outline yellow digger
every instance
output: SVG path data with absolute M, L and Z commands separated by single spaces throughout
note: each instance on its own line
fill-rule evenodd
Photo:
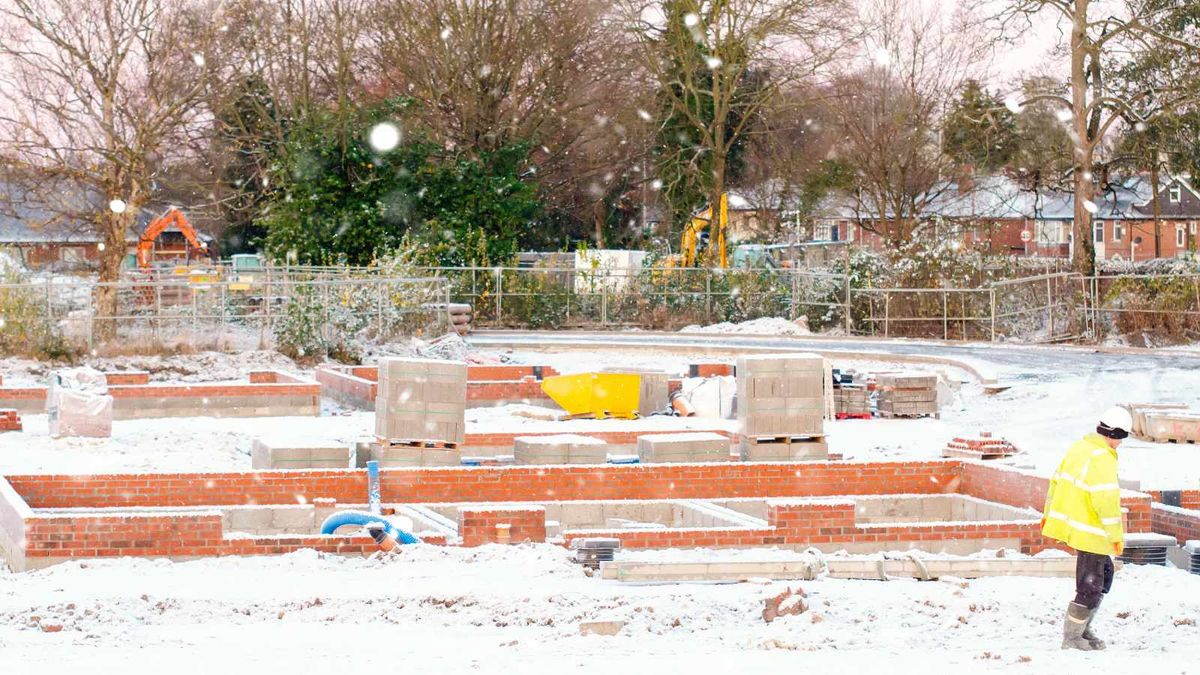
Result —
M 702 233 L 713 225 L 713 209 L 711 205 L 693 217 L 684 228 L 680 246 L 680 253 L 667 258 L 665 267 L 696 267 L 700 261 L 698 251 Z M 716 225 L 709 233 L 709 242 L 707 248 L 708 258 L 720 268 L 729 268 L 729 263 L 726 247 L 726 234 L 728 223 L 728 193 L 722 193 L 719 201 Z

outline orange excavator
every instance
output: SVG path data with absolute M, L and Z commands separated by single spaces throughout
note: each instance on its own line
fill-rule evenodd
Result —
M 180 210 L 172 206 L 164 213 L 150 222 L 137 243 L 136 256 L 138 268 L 144 270 L 152 268 L 156 240 L 166 231 L 173 226 L 182 234 L 186 241 L 186 246 L 179 252 L 181 257 L 188 261 L 197 258 L 208 258 L 208 247 L 206 243 L 200 241 L 197 233 Z

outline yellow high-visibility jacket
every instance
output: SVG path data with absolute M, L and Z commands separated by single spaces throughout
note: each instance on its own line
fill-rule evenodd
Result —
M 1051 481 L 1044 511 L 1045 523 L 1042 532 L 1044 536 L 1063 542 L 1073 549 L 1110 556 L 1114 551 L 1113 545 L 1124 541 L 1116 453 L 1099 434 L 1090 434 L 1070 447 Z

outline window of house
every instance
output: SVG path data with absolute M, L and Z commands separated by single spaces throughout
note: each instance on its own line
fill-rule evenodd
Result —
M 1186 244 L 1186 238 L 1187 232 L 1185 226 L 1181 225 L 1177 227 L 1176 234 L 1177 234 L 1176 241 L 1176 246 L 1179 248 L 1183 248 Z
M 84 251 L 82 247 L 74 246 L 67 246 L 62 248 L 62 261 L 69 263 L 81 263 L 84 259 Z
M 1124 238 L 1124 233 L 1123 226 L 1119 224 L 1114 224 L 1114 241 L 1120 241 Z
M 1097 221 L 1094 225 L 1094 241 L 1097 243 L 1104 243 L 1104 223 L 1101 221 Z
M 1034 228 L 1035 232 L 1035 240 L 1037 244 L 1045 246 L 1062 244 L 1066 243 L 1066 230 L 1061 223 L 1050 221 L 1037 221 Z
M 1169 201 L 1172 203 L 1180 203 L 1182 196 L 1182 189 L 1180 185 L 1172 185 L 1169 189 Z

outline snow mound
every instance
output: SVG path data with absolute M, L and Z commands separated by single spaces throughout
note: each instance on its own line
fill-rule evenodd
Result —
M 738 323 L 724 322 L 707 326 L 692 325 L 681 329 L 680 333 L 702 333 L 764 335 L 799 336 L 810 335 L 806 318 L 802 318 L 792 321 L 779 317 L 766 317 Z

